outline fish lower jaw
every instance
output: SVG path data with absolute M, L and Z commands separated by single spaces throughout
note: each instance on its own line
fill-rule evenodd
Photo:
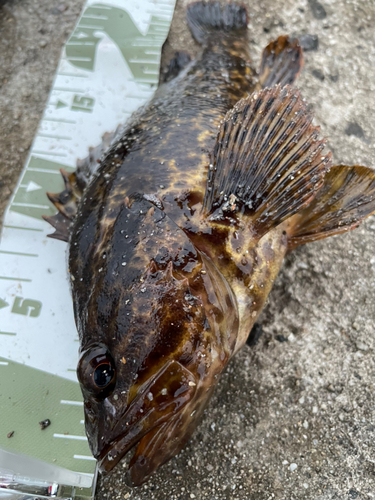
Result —
M 105 449 L 103 453 L 97 458 L 98 462 L 98 468 L 101 474 L 105 475 L 112 471 L 113 469 L 128 452 L 135 446 L 139 444 L 140 440 L 150 432 L 156 428 L 149 430 L 141 435 L 138 435 L 137 440 L 129 442 L 129 435 L 133 434 L 131 429 L 127 430 L 124 434 L 120 436 Z M 160 425 L 156 427 L 161 427 Z
M 171 425 L 173 426 L 176 420 L 176 415 L 170 419 L 150 429 L 139 437 L 136 443 L 133 442 L 130 446 L 122 447 L 123 441 L 127 441 L 128 437 L 127 434 L 119 438 L 108 450 L 98 458 L 98 466 L 99 472 L 103 475 L 110 473 L 120 461 L 129 452 L 132 447 L 135 447 L 134 454 L 129 464 L 128 469 L 125 474 L 125 481 L 128 486 L 135 487 L 142 485 L 158 468 L 161 465 L 171 457 L 167 456 L 163 461 L 158 454 L 158 444 L 159 438 L 164 436 L 164 431 L 168 429 Z

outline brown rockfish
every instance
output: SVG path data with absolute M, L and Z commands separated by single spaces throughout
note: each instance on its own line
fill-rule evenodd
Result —
M 282 36 L 265 47 L 259 72 L 255 71 L 250 60 L 246 10 L 242 5 L 197 2 L 187 8 L 187 24 L 203 51 L 193 61 L 185 53 L 177 53 L 153 98 L 117 133 L 105 137 L 106 144 L 92 151 L 88 159 L 80 162 L 74 175 L 63 172 L 66 188 L 61 194 L 48 194 L 60 212 L 48 221 L 57 229 L 53 236 L 69 242 L 69 265 L 75 317 L 81 345 L 77 374 L 83 392 L 86 430 L 92 453 L 97 458 L 101 471 L 110 471 L 131 448 L 136 447 L 127 474 L 128 484 L 141 485 L 157 468 L 180 451 L 193 432 L 228 360 L 243 346 L 265 302 L 286 253 L 298 245 L 352 229 L 375 210 L 375 171 L 361 166 L 332 166 L 331 157 L 298 91 L 291 87 L 302 66 L 302 52 L 297 40 Z

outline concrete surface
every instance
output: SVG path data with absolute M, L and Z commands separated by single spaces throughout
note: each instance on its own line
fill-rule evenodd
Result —
M 232 362 L 223 377 L 194 437 L 180 455 L 168 463 L 143 487 L 131 491 L 123 482 L 122 464 L 99 484 L 98 499 L 163 500 L 167 499 L 258 500 L 284 499 L 288 500 L 375 499 L 375 396 L 374 392 L 375 306 L 374 292 L 375 278 L 375 217 L 355 232 L 300 248 L 288 257 L 261 318 L 264 334 L 255 348 L 245 347 Z M 246 1 L 250 14 L 251 45 L 255 64 L 259 63 L 262 48 L 279 34 L 315 35 L 319 39 L 304 36 L 304 45 L 317 49 L 306 52 L 304 70 L 298 82 L 329 142 L 336 163 L 375 165 L 375 29 L 375 5 L 373 0 L 322 0 L 322 5 L 315 0 Z M 44 106 L 63 42 L 72 28 L 83 2 L 70 0 L 60 3 L 47 0 L 10 0 L 0 5 L 0 106 L 1 120 L 0 201 L 3 209 L 21 169 Z M 184 5 L 179 2 L 169 40 L 164 51 L 165 61 L 176 48 L 197 51 L 184 24 Z

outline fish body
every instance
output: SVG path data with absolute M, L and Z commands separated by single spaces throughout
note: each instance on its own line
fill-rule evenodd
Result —
M 118 359 L 114 359 L 117 375 L 116 389 L 106 399 L 106 405 L 111 404 L 111 413 L 99 403 L 94 411 L 101 416 L 88 424 L 95 457 L 99 456 L 103 468 L 109 469 L 121 454 L 112 449 L 109 456 L 103 454 L 101 437 L 111 441 L 123 433 L 119 409 L 127 408 L 148 381 L 172 359 L 195 375 L 189 390 L 195 389 L 194 399 L 172 424 L 185 439 L 178 441 L 173 454 L 183 445 L 196 423 L 223 368 L 238 347 L 241 315 L 251 297 L 239 301 L 227 279 L 233 271 L 212 262 L 221 258 L 222 246 L 230 244 L 220 238 L 200 248 L 198 240 L 194 241 L 204 222 L 198 213 L 203 201 L 209 160 L 207 151 L 213 149 L 219 124 L 228 110 L 255 88 L 255 72 L 249 65 L 247 37 L 236 41 L 235 35 L 227 34 L 224 39 L 215 33 L 200 55 L 175 79 L 160 86 L 151 101 L 127 126 L 100 166 L 98 174 L 85 192 L 72 228 L 69 255 L 69 269 L 73 279 L 73 301 L 79 326 L 81 348 L 84 352 L 94 344 L 106 344 L 110 353 L 118 353 Z M 246 314 L 245 327 L 241 324 L 244 342 L 251 328 Z M 236 280 L 242 282 L 247 269 L 237 269 Z M 168 430 L 159 429 L 160 439 L 168 440 Z M 246 257 L 249 262 L 257 258 L 258 249 L 252 249 L 254 255 Z
M 77 372 L 84 398 L 85 422 L 89 443 L 102 471 L 110 471 L 133 446 L 137 445 L 126 479 L 133 485 L 140 485 L 163 463 L 180 451 L 194 430 L 226 364 L 243 345 L 261 311 L 286 254 L 290 247 L 354 227 L 358 222 L 348 208 L 346 170 L 333 190 L 323 184 L 330 165 L 330 155 L 322 155 L 323 144 L 297 92 L 280 86 L 293 81 L 301 68 L 301 50 L 298 43 L 282 36 L 265 49 L 259 79 L 250 61 L 245 8 L 234 3 L 222 8 L 215 2 L 193 4 L 188 10 L 188 23 L 195 39 L 202 44 L 202 52 L 175 76 L 162 83 L 149 104 L 136 113 L 125 127 L 118 131 L 100 164 L 82 162 L 74 175 L 63 174 L 67 188 L 61 195 L 49 195 L 61 213 L 52 221 L 59 238 L 69 241 L 69 263 L 75 318 L 82 348 Z M 363 168 L 361 184 L 367 192 L 375 189 L 372 172 Z M 361 197 L 361 218 L 375 210 L 370 199 Z M 357 167 L 353 167 L 351 184 L 357 186 Z M 323 218 L 332 208 L 331 199 L 336 196 L 333 216 Z M 313 212 L 305 212 L 315 197 Z M 337 221 L 345 210 L 349 215 Z

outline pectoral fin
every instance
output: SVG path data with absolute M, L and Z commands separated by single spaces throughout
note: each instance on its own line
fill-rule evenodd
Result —
M 316 197 L 309 206 L 293 217 L 290 221 L 288 232 L 290 236 L 288 244 L 290 250 L 302 244 L 321 239 L 336 234 L 340 234 L 355 228 L 367 217 L 375 212 L 375 171 L 369 168 L 361 166 L 349 166 L 340 165 L 332 167 L 325 177 L 323 185 Z
M 298 39 L 291 39 L 287 36 L 281 36 L 269 43 L 263 52 L 259 73 L 259 82 L 260 88 L 270 87 L 279 84 L 282 86 L 290 84 L 294 82 L 301 70 L 303 65 L 303 60 L 302 49 L 299 43 Z
M 322 184 L 324 175 L 330 164 L 330 153 L 322 155 L 325 140 L 319 138 L 319 128 L 311 126 L 312 116 L 307 113 L 306 107 L 297 90 L 287 87 L 276 86 L 271 89 L 265 89 L 254 95 L 240 101 L 226 116 L 218 134 L 217 142 L 212 155 L 204 202 L 204 209 L 209 220 L 219 220 L 239 211 L 246 217 L 255 237 L 259 238 L 268 231 L 296 213 L 312 201 Z

